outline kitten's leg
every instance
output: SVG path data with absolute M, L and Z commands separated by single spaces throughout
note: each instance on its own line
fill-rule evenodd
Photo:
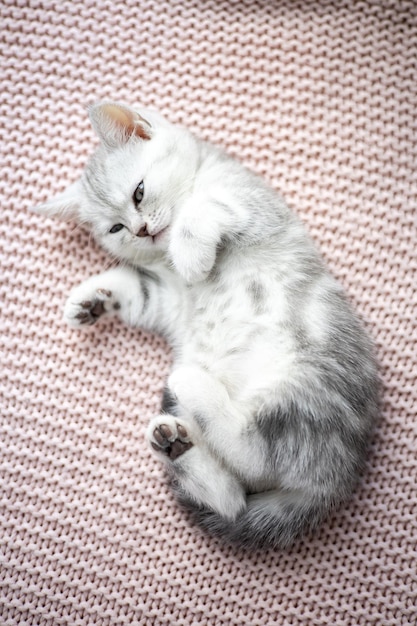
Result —
M 73 289 L 66 303 L 64 310 L 64 318 L 71 326 L 80 327 L 93 324 L 104 315 L 117 315 L 127 324 L 131 326 L 138 326 L 169 336 L 181 316 L 181 284 L 175 277 L 174 273 L 164 269 L 158 274 L 137 268 L 118 267 L 91 277 Z
M 246 216 L 242 208 L 233 200 L 221 202 L 214 199 L 207 199 L 206 194 L 200 197 L 197 193 L 182 207 L 181 211 L 173 225 L 170 242 L 169 253 L 174 266 L 186 282 L 193 283 L 200 281 L 207 277 L 215 262 L 218 248 L 224 238 L 231 240 L 237 234 L 237 230 L 243 231 L 246 220 Z
M 245 415 L 243 410 L 234 405 L 225 386 L 208 372 L 197 366 L 182 366 L 175 369 L 168 380 L 168 387 L 180 406 L 197 422 L 210 449 L 214 450 L 217 455 L 225 460 L 230 467 L 250 479 L 264 472 L 265 444 L 254 429 L 249 429 L 251 416 Z M 248 458 L 251 458 L 250 471 L 250 477 L 248 473 Z
M 170 472 L 174 474 L 180 496 L 216 511 L 226 518 L 233 519 L 244 509 L 246 503 L 244 490 L 237 478 L 223 467 L 210 453 L 204 444 L 196 424 L 165 414 L 157 417 L 152 420 L 148 428 L 148 440 L 160 459 L 166 463 Z

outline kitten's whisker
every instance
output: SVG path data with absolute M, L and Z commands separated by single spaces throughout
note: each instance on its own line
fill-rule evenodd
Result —
M 86 220 L 76 223 L 72 223 L 72 229 L 71 227 L 69 233 L 72 234 L 76 233 L 78 231 L 88 232 L 89 236 L 91 236 L 91 232 L 86 228 L 88 224 Z
M 111 255 L 110 258 L 105 265 L 104 269 L 107 270 L 118 265 L 118 260 L 116 256 L 115 255 Z

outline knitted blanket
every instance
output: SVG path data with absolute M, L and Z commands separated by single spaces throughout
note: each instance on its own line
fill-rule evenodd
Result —
M 417 623 L 417 419 L 417 288 L 417 175 L 417 3 L 412 0 L 102 0 L 0 0 L 1 105 L 0 248 L 0 622 L 1 626 L 244 625 L 412 626 Z M 147 421 L 159 410 L 162 387 L 170 366 L 170 348 L 159 338 L 109 319 L 86 332 L 71 330 L 62 321 L 62 306 L 71 287 L 110 262 L 82 228 L 42 217 L 28 209 L 60 191 L 79 174 L 95 143 L 85 110 L 88 104 L 105 98 L 151 107 L 232 153 L 268 180 L 305 222 L 335 276 L 341 281 L 376 343 L 382 382 L 381 415 L 369 458 L 368 469 L 352 501 L 326 522 L 318 532 L 287 551 L 244 553 L 214 540 L 195 527 L 171 496 L 162 468 L 145 443 Z

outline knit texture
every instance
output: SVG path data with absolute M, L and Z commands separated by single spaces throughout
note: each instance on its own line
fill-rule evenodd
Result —
M 417 208 L 416 203 L 417 3 L 409 0 L 273 0 L 102 0 L 0 0 L 1 57 L 0 296 L 0 622 L 2 626 L 245 625 L 411 626 L 417 622 L 417 489 L 417 359 L 416 284 Z M 81 228 L 35 215 L 28 209 L 64 189 L 80 172 L 96 141 L 87 120 L 86 105 L 105 98 L 151 107 L 231 152 L 268 180 L 300 215 L 376 342 L 383 386 L 381 414 L 366 474 L 352 501 L 309 537 L 290 550 L 246 553 L 224 546 L 195 527 L 171 496 L 163 471 L 146 444 L 144 434 L 149 419 L 159 411 L 161 391 L 170 366 L 170 350 L 163 340 L 109 319 L 86 332 L 68 329 L 62 320 L 62 308 L 71 286 L 109 265 L 109 259 Z

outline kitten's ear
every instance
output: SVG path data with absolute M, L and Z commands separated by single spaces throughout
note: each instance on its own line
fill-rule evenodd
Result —
M 135 111 L 126 105 L 122 105 L 115 103 L 109 102 L 94 105 L 89 108 L 89 115 L 92 126 L 102 143 L 111 150 L 124 145 L 133 137 L 148 141 L 151 137 L 151 125 Z
M 62 220 L 69 220 L 78 217 L 79 209 L 81 205 L 82 195 L 81 182 L 78 180 L 72 184 L 63 192 L 52 198 L 46 202 L 33 208 L 34 211 L 51 217 L 56 217 Z

